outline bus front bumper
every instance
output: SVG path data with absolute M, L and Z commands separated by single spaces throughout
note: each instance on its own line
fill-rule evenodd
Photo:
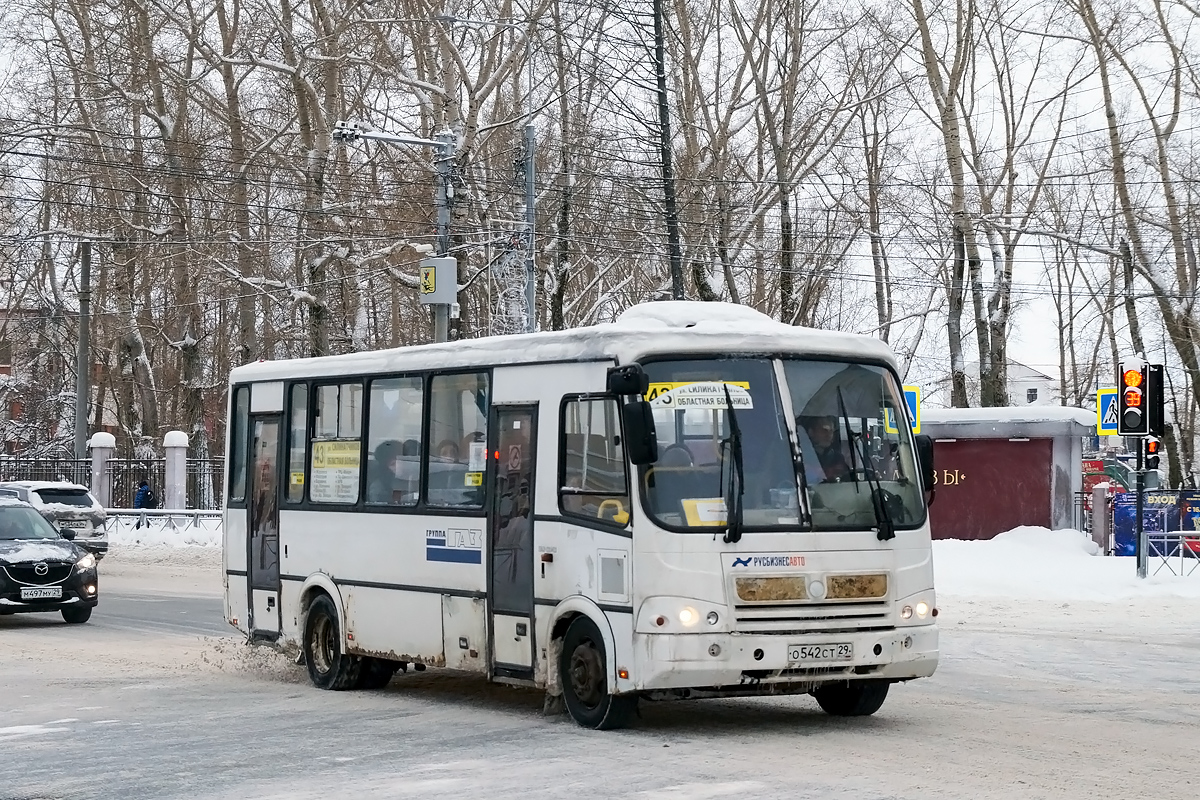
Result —
M 647 655 L 638 666 L 633 689 L 639 691 L 708 687 L 761 686 L 765 690 L 794 683 L 799 688 L 824 682 L 863 679 L 896 681 L 932 676 L 938 663 L 938 629 L 936 624 L 867 632 L 783 635 L 733 634 L 635 634 L 636 651 Z M 852 646 L 852 655 L 845 657 L 845 646 Z

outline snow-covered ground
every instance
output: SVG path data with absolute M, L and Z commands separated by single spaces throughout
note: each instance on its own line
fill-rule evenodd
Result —
M 939 595 L 968 598 L 993 597 L 1026 600 L 1068 600 L 1108 603 L 1146 598 L 1200 598 L 1200 567 L 1188 575 L 1173 574 L 1156 559 L 1151 559 L 1149 566 L 1150 577 L 1140 580 L 1136 575 L 1136 560 L 1132 557 L 1106 557 L 1099 555 L 1097 546 L 1083 533 L 1071 530 L 1053 531 L 1038 527 L 1021 527 L 986 541 L 941 540 L 934 543 L 935 584 Z M 1176 573 L 1186 573 L 1196 565 L 1196 559 L 1176 559 L 1169 560 Z
M 101 567 L 104 601 L 88 625 L 70 626 L 56 619 L 0 618 L 0 782 L 13 797 L 186 797 L 202 800 L 237 798 L 389 798 L 484 793 L 497 800 L 584 796 L 601 800 L 683 800 L 753 795 L 761 800 L 852 797 L 879 800 L 1084 800 L 1143 797 L 1195 800 L 1200 792 L 1190 761 L 1200 749 L 1200 677 L 1194 668 L 1200 647 L 1199 577 L 1137 580 L 1130 560 L 1094 556 L 1081 533 L 1020 529 L 988 542 L 935 543 L 942 658 L 933 678 L 894 687 L 882 711 L 870 719 L 830 720 L 806 696 L 644 704 L 635 729 L 605 734 L 582 730 L 561 717 L 543 717 L 541 694 L 439 670 L 401 674 L 379 692 L 322 692 L 309 688 L 306 671 L 272 649 L 248 646 L 221 625 L 221 552 L 215 532 L 187 537 L 152 528 L 120 533 Z

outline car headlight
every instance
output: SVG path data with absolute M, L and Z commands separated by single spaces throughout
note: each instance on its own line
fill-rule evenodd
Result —
M 88 570 L 96 567 L 97 561 L 94 555 L 90 553 L 88 553 L 78 560 L 76 564 L 77 569 L 82 570 Z

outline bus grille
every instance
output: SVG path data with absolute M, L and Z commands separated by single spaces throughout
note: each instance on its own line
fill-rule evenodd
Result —
M 736 630 L 745 633 L 772 634 L 795 634 L 815 632 L 846 632 L 887 629 L 893 627 L 890 617 L 891 603 L 875 601 L 856 603 L 819 603 L 764 605 L 735 605 Z

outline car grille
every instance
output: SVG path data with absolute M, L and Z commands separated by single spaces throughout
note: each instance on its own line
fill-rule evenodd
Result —
M 19 584 L 36 586 L 51 585 L 63 582 L 70 576 L 73 566 L 69 564 L 47 564 L 48 569 L 46 575 L 38 575 L 36 571 L 36 565 L 11 565 L 3 568 L 9 579 Z
M 735 605 L 735 624 L 738 632 L 768 634 L 794 634 L 816 632 L 847 632 L 886 629 L 893 627 L 889 618 L 891 603 L 887 601 L 871 601 L 867 602 L 852 602 L 756 605 Z

